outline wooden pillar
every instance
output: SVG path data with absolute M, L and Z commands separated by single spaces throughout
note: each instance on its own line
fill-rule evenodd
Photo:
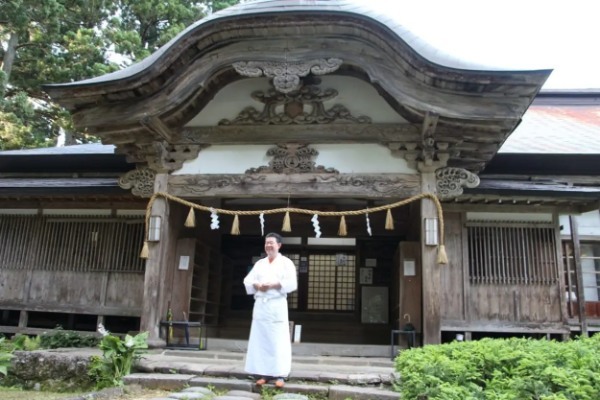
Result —
M 577 299 L 580 323 L 581 325 L 581 335 L 587 337 L 588 335 L 588 330 L 587 317 L 585 313 L 585 299 L 582 268 L 581 261 L 581 251 L 577 219 L 572 214 L 569 217 L 570 222 L 571 234 L 573 245 L 573 251 L 575 271 L 577 283 Z
M 558 282 L 560 297 L 560 305 L 562 317 L 562 322 L 566 327 L 568 324 L 569 313 L 567 307 L 571 303 L 570 298 L 570 269 L 568 257 L 567 255 L 563 255 L 563 248 L 561 240 L 559 217 L 558 213 L 554 211 L 553 218 L 556 246 L 556 261 L 557 259 L 556 271 L 558 278 Z M 567 283 L 564 278 L 565 273 L 565 269 L 566 267 Z M 565 261 L 564 265 L 560 262 L 564 259 Z
M 161 225 L 160 240 L 157 242 L 149 242 L 149 255 L 146 263 L 145 270 L 144 289 L 140 330 L 149 332 L 148 342 L 151 347 L 160 347 L 165 345 L 165 340 L 160 338 L 159 323 L 166 313 L 164 309 L 163 300 L 165 294 L 162 285 L 165 280 L 167 269 L 169 248 L 172 240 L 169 236 L 169 208 L 165 199 L 161 198 L 157 198 L 153 204 L 151 216 L 161 216 Z M 167 192 L 168 174 L 164 173 L 156 174 L 154 192 Z
M 437 344 L 441 343 L 441 330 L 440 297 L 441 283 L 440 266 L 437 262 L 437 246 L 429 246 L 425 244 L 425 234 L 424 230 L 425 218 L 438 218 L 437 210 L 435 204 L 429 199 L 425 199 L 421 201 L 421 239 L 422 283 L 423 323 L 423 344 Z M 420 166 L 421 174 L 421 184 L 423 193 L 436 193 L 436 187 L 435 166 Z

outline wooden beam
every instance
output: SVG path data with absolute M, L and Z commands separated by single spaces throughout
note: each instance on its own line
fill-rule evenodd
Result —
M 156 116 L 146 116 L 139 121 L 147 130 L 157 135 L 161 138 L 169 143 L 172 143 L 174 139 L 174 135 L 170 128 L 164 124 L 160 118 Z
M 79 314 L 96 315 L 103 315 L 126 316 L 139 317 L 141 313 L 141 307 L 131 307 L 127 308 L 122 306 L 113 307 L 81 305 L 77 305 L 58 303 L 42 303 L 28 302 L 2 301 L 0 304 L 0 309 L 15 310 L 21 310 L 21 317 L 24 328 L 27 324 L 27 314 L 30 312 L 43 312 L 66 313 Z
M 247 197 L 262 197 L 287 196 L 291 193 L 295 196 L 345 197 L 349 196 L 373 199 L 380 198 L 406 198 L 420 193 L 420 180 L 418 175 L 406 174 L 321 174 L 317 173 L 279 174 L 264 173 L 266 174 L 241 174 L 221 175 L 217 174 L 197 175 L 170 175 L 168 192 L 179 197 L 193 198 L 226 196 Z
M 362 124 L 288 125 L 284 127 L 276 125 L 243 125 L 196 127 L 188 127 L 183 129 L 178 144 L 271 144 L 283 142 L 312 143 L 380 143 L 415 141 L 419 139 L 419 125 L 406 123 L 404 124 Z
M 424 118 L 421 128 L 421 136 L 423 139 L 434 135 L 436 130 L 439 118 L 439 114 L 431 111 L 427 111 Z
M 486 320 L 474 321 L 448 320 L 445 319 L 441 321 L 441 329 L 444 331 L 453 331 L 457 332 L 466 331 L 474 332 L 509 333 L 551 333 L 555 334 L 570 333 L 569 327 L 564 324 L 559 322 L 551 323 L 520 323 L 512 321 L 490 321 Z

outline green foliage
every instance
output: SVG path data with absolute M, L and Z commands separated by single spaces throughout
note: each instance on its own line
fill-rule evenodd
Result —
M 60 132 L 65 132 L 77 142 L 83 143 L 96 140 L 83 132 L 75 132 L 70 114 L 53 102 L 42 89 L 42 84 L 67 82 L 91 78 L 111 72 L 147 57 L 189 25 L 201 18 L 208 9 L 216 10 L 238 3 L 240 0 L 159 0 L 105 0 L 100 2 L 84 0 L 13 0 L 0 2 L 0 150 L 53 146 Z
M 93 335 L 83 335 L 76 332 L 65 330 L 59 327 L 50 332 L 40 335 L 40 347 L 45 349 L 68 348 L 96 347 L 99 342 L 99 338 Z
M 104 335 L 100 342 L 99 346 L 103 353 L 102 357 L 93 356 L 90 360 L 89 375 L 96 383 L 98 389 L 115 386 L 121 386 L 123 383 L 123 377 L 130 373 L 134 362 L 139 359 L 143 351 L 148 348 L 147 340 L 148 336 L 148 332 L 144 332 L 140 333 L 135 336 L 127 335 L 122 339 L 109 333 L 102 327 L 101 331 Z
M 401 382 L 395 382 L 396 390 L 400 391 L 403 399 L 435 400 L 461 400 L 474 399 L 497 400 L 528 399 L 551 400 L 594 400 L 600 398 L 600 334 L 594 337 L 562 342 L 539 340 L 517 339 L 484 339 L 479 341 L 459 342 L 436 346 L 428 346 L 403 352 L 395 359 L 395 366 L 401 377 Z
M 40 336 L 33 337 L 33 338 L 26 335 L 16 335 L 11 341 L 15 350 L 22 351 L 32 351 L 36 350 L 40 348 L 40 342 L 41 344 Z
M 0 374 L 6 376 L 8 372 L 8 368 L 10 367 L 13 356 L 10 352 L 4 350 L 0 350 Z M 4 336 L 3 338 L 0 338 L 0 345 L 2 345 L 5 340 Z M 4 348 L 3 346 L 0 348 Z

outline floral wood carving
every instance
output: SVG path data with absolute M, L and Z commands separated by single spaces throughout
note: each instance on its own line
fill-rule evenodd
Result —
M 259 197 L 287 195 L 291 193 L 323 195 L 325 192 L 334 195 L 377 197 L 408 197 L 420 193 L 420 177 L 415 174 L 402 175 L 394 174 L 390 176 L 383 174 L 372 175 L 336 174 L 301 174 L 286 176 L 279 174 L 266 173 L 264 174 L 227 175 L 173 175 L 169 177 L 169 193 L 179 196 L 221 196 L 238 195 L 242 193 Z
M 318 154 L 316 150 L 307 145 L 295 144 L 281 144 L 272 148 L 267 151 L 267 156 L 273 157 L 268 166 L 263 166 L 256 168 L 247 169 L 246 174 L 269 173 L 306 173 L 313 172 L 338 173 L 338 171 L 332 168 L 326 168 L 323 166 L 316 166 L 313 160 Z
M 242 76 L 251 77 L 256 77 L 265 76 L 272 79 L 273 85 L 278 92 L 285 93 L 289 93 L 299 89 L 302 84 L 300 78 L 306 76 L 310 73 L 317 75 L 324 75 L 335 71 L 342 65 L 342 59 L 330 58 L 328 59 L 316 59 L 305 61 L 295 62 L 283 61 L 285 62 L 269 61 L 257 61 L 237 62 L 233 64 L 234 69 Z
M 334 89 L 323 90 L 317 86 L 310 85 L 290 93 L 282 94 L 272 89 L 265 91 L 256 91 L 251 94 L 252 98 L 264 104 L 263 110 L 258 110 L 253 107 L 246 107 L 234 120 L 222 119 L 218 125 L 282 125 L 297 124 L 301 125 L 316 124 L 326 124 L 341 121 L 364 124 L 371 124 L 371 119 L 366 116 L 354 117 L 346 107 L 338 104 L 326 110 L 323 102 L 335 98 L 339 93 Z
M 119 186 L 124 189 L 131 189 L 134 195 L 142 197 L 151 197 L 154 191 L 154 185 L 156 173 L 153 169 L 146 167 L 142 168 L 138 168 L 128 172 L 121 177 L 118 182 Z
M 472 188 L 479 186 L 480 180 L 478 176 L 464 169 L 460 168 L 447 167 L 436 170 L 437 186 L 437 194 L 440 199 L 448 199 L 456 197 L 463 193 L 463 187 Z
M 136 145 L 130 144 L 118 147 L 118 152 L 126 155 L 128 162 L 147 163 L 149 167 L 158 172 L 168 172 L 180 169 L 185 161 L 195 159 L 201 149 L 209 146 L 204 144 L 170 144 L 164 141 L 156 141 L 148 144 Z

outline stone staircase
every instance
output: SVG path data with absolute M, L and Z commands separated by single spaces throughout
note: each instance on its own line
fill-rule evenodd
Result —
M 294 355 L 292 370 L 283 389 L 275 390 L 274 386 L 269 384 L 265 385 L 270 393 L 280 392 L 278 399 L 302 399 L 310 396 L 314 398 L 348 400 L 348 399 L 377 400 L 400 399 L 399 393 L 393 391 L 393 382 L 398 378 L 394 370 L 392 361 L 388 358 L 370 357 L 318 356 L 304 356 Z M 228 351 L 210 351 L 164 350 L 159 352 L 155 351 L 145 355 L 136 368 L 137 372 L 126 377 L 126 384 L 139 385 L 145 388 L 162 389 L 180 393 L 187 388 L 209 388 L 219 392 L 236 393 L 233 397 L 228 394 L 221 396 L 225 399 L 244 398 L 260 399 L 261 388 L 256 386 L 254 377 L 249 376 L 244 370 L 244 354 Z M 181 394 L 189 398 L 203 398 Z

